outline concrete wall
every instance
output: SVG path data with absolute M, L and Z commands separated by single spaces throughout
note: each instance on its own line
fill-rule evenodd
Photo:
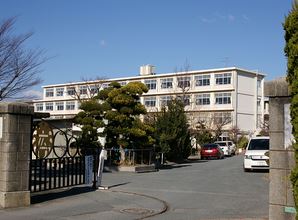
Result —
M 237 92 L 236 96 L 237 100 L 237 107 L 234 109 L 237 109 L 237 127 L 241 129 L 241 130 L 254 132 L 256 129 L 256 101 L 257 103 L 256 94 L 256 76 L 247 73 L 239 72 L 237 76 Z
M 289 178 L 291 171 L 295 164 L 294 151 L 292 147 L 287 144 L 291 141 L 291 129 L 289 128 L 290 122 L 285 120 L 289 118 L 289 107 L 290 99 L 286 82 L 282 88 L 280 88 L 280 81 L 273 81 L 267 89 L 266 93 L 269 97 L 269 105 L 270 107 L 269 112 L 270 118 L 269 122 L 270 134 L 270 171 L 269 178 L 270 176 L 269 193 L 269 220 L 288 220 L 295 219 L 295 214 L 291 213 L 295 206 L 293 198 L 293 193 L 290 178 Z
M 30 155 L 31 151 L 31 119 L 34 111 L 32 107 L 27 104 L 21 103 L 0 103 L 0 207 L 5 208 L 10 208 L 30 205 L 29 176 Z

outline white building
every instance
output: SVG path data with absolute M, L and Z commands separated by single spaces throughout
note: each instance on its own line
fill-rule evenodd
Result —
M 220 122 L 228 118 L 231 121 L 225 125 L 225 130 L 235 126 L 241 130 L 250 133 L 255 133 L 261 125 L 264 117 L 264 74 L 235 67 L 214 69 L 200 70 L 181 72 L 158 74 L 154 74 L 154 67 L 150 65 L 141 66 L 139 76 L 113 79 L 98 81 L 83 82 L 48 85 L 43 87 L 43 99 L 34 101 L 35 112 L 49 112 L 52 118 L 61 119 L 65 119 L 73 117 L 79 110 L 79 102 L 78 98 L 84 99 L 96 94 L 97 88 L 104 88 L 108 86 L 110 82 L 116 81 L 123 85 L 133 81 L 140 81 L 147 85 L 149 91 L 141 97 L 141 101 L 146 107 L 148 112 L 154 112 L 158 111 L 170 100 L 175 97 L 184 97 L 186 107 L 185 107 L 191 126 L 195 127 L 198 121 L 207 121 L 213 118 Z

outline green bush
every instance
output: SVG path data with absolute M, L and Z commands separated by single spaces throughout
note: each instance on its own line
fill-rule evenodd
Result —
M 238 149 L 245 149 L 248 143 L 248 138 L 245 136 L 241 136 L 238 141 L 237 146 Z

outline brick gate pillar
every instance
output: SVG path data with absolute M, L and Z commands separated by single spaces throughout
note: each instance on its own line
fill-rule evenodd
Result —
M 24 103 L 0 103 L 0 207 L 4 208 L 8 208 L 26 206 L 30 206 L 29 176 L 29 169 L 31 149 L 30 150 L 31 142 L 31 119 L 34 112 L 34 107 Z

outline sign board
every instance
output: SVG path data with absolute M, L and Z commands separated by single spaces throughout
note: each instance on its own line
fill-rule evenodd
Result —
M 91 155 L 87 156 L 85 156 L 85 184 L 92 184 L 93 176 L 93 156 Z
M 284 107 L 284 148 L 287 149 L 291 146 L 294 141 L 294 138 L 292 134 L 292 128 L 290 112 L 290 104 L 285 104 Z
M 296 214 L 296 210 L 295 207 L 285 207 L 284 211 L 287 213 L 292 213 Z

